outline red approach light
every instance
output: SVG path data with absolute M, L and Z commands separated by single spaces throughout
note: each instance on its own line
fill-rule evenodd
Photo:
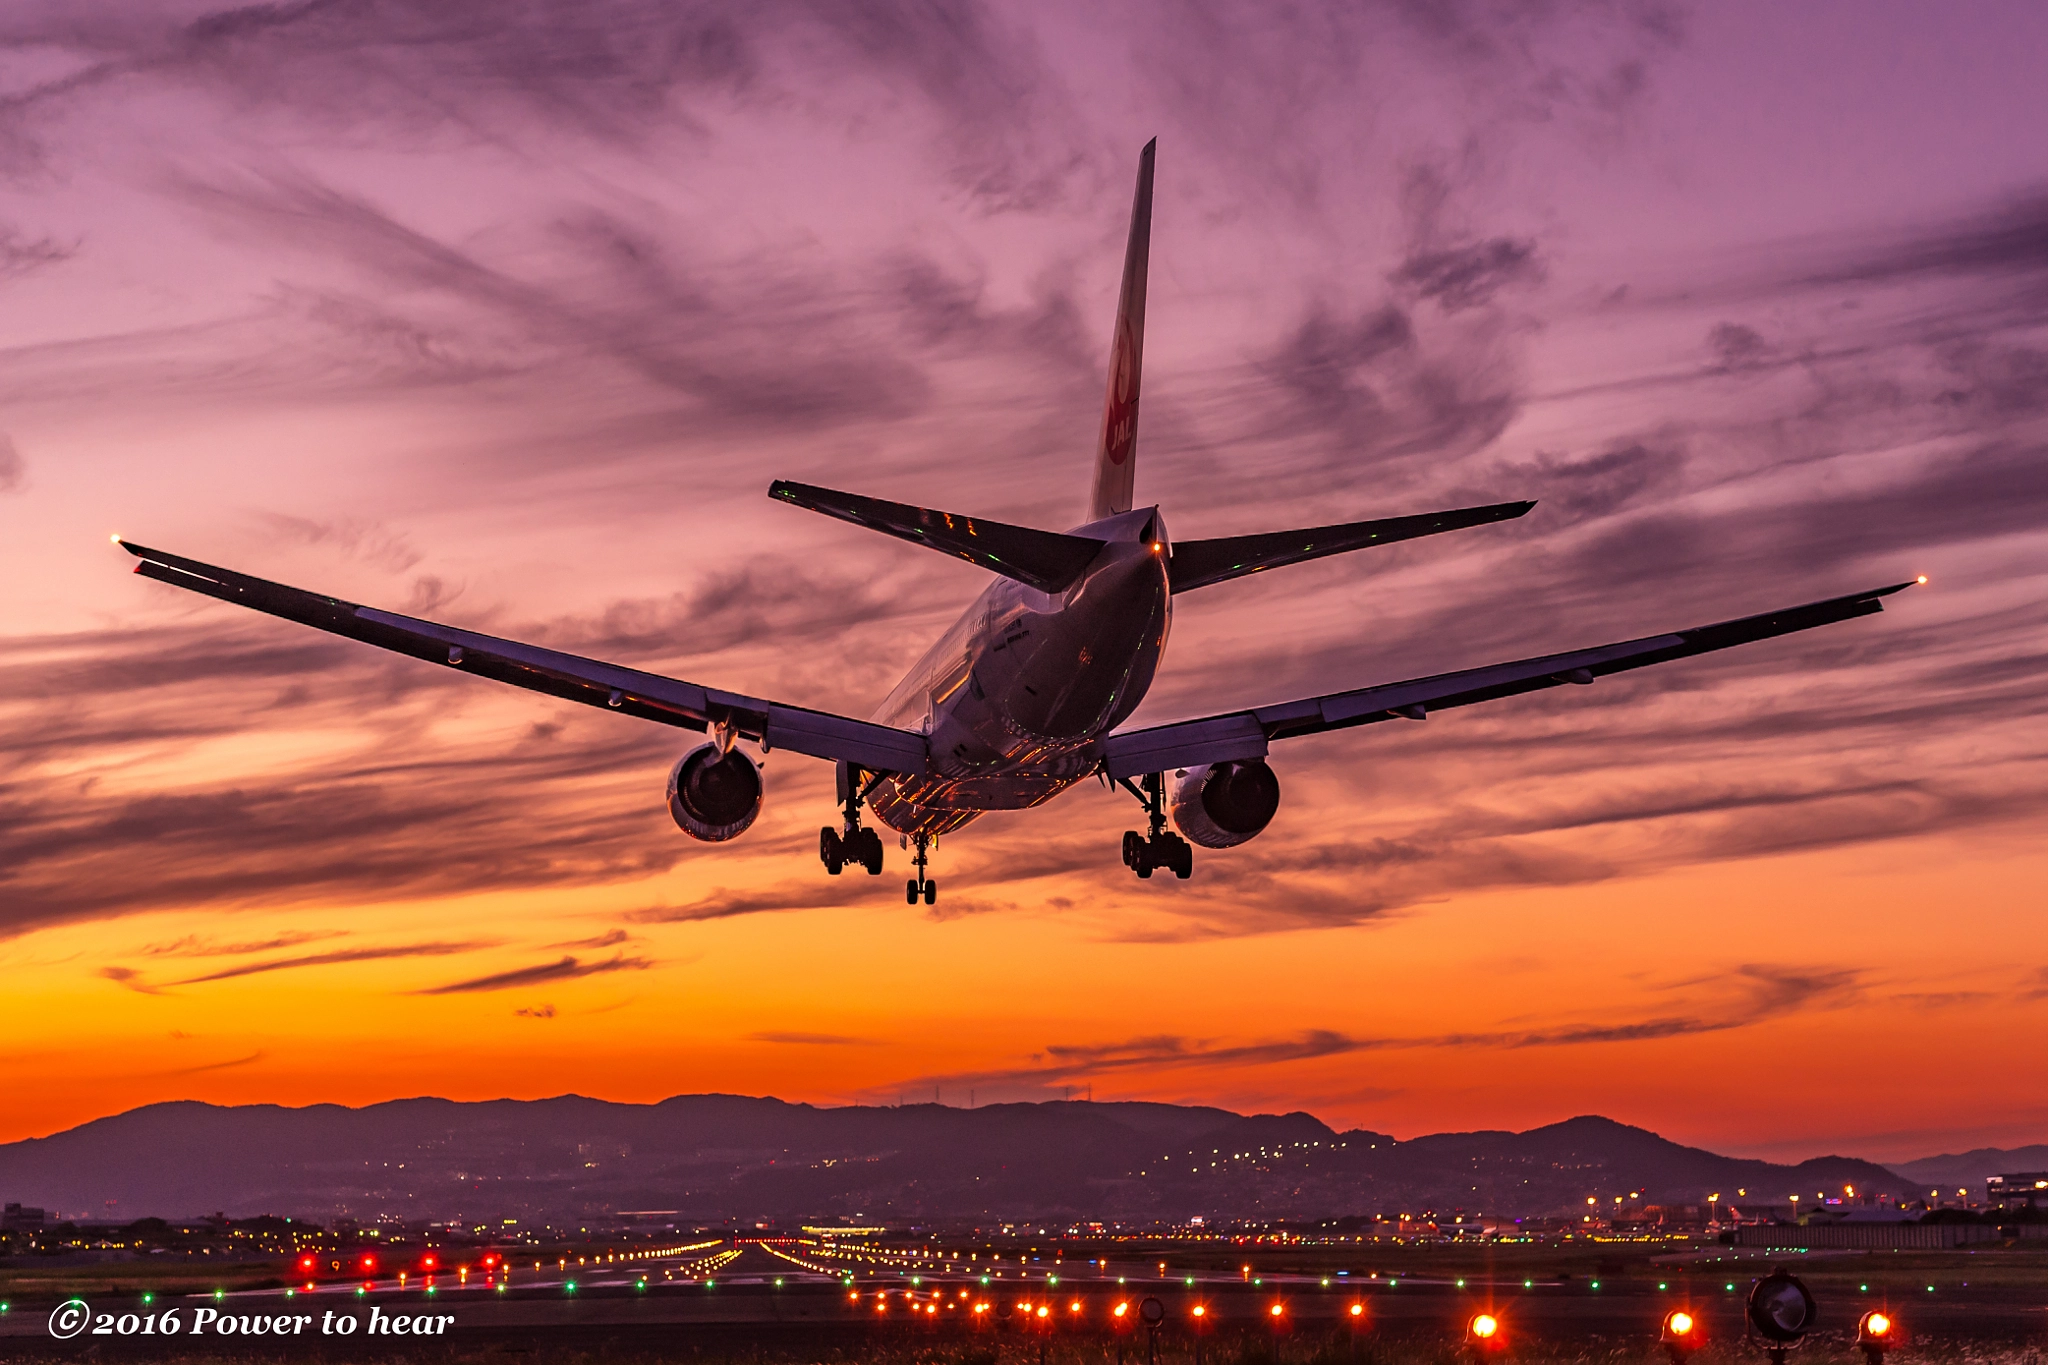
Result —
M 368 1255 L 364 1255 L 360 1261 L 361 1268 L 367 1271 L 374 1271 L 376 1267 L 376 1260 L 374 1256 Z
M 435 1257 L 430 1254 L 422 1258 L 422 1265 L 424 1269 L 431 1270 L 437 1266 L 437 1261 Z
M 301 1269 L 309 1271 L 313 1269 L 316 1262 L 313 1256 L 308 1255 L 300 1258 L 299 1265 Z
M 1504 1344 L 1504 1336 L 1499 1318 L 1490 1313 L 1482 1312 L 1473 1316 L 1468 1322 L 1466 1334 L 1466 1344 L 1482 1349 L 1495 1349 Z
M 1121 1320 L 1125 1318 L 1128 1312 L 1129 1306 L 1127 1302 L 1120 1302 L 1113 1307 L 1113 1315 L 1116 1319 Z
M 1363 1316 L 1363 1305 L 1355 1302 L 1349 1306 L 1349 1314 L 1354 1320 Z
M 1703 1344 L 1703 1335 L 1698 1318 L 1687 1307 L 1670 1310 L 1663 1318 L 1659 1340 L 1675 1365 L 1683 1361 Z
M 1859 1321 L 1856 1344 L 1863 1352 L 1869 1365 L 1877 1365 L 1895 1343 L 1897 1333 L 1896 1324 L 1889 1314 L 1882 1310 L 1872 1310 L 1864 1314 Z

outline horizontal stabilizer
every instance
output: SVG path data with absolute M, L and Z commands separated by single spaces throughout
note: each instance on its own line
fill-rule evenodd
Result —
M 1176 594 L 1264 570 L 1364 548 L 1459 529 L 1517 518 L 1529 511 L 1536 503 L 1524 501 L 1257 535 L 1177 542 L 1173 547 L 1170 571 L 1172 590 Z
M 1047 593 L 1060 593 L 1075 581 L 1103 549 L 1100 541 L 934 510 L 779 480 L 770 485 L 769 496 L 954 556 Z

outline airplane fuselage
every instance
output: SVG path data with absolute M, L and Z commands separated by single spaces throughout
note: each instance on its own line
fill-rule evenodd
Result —
M 1090 523 L 1069 533 L 1103 541 L 1102 552 L 1066 591 L 1051 595 L 1005 577 L 994 581 L 893 690 L 871 720 L 929 736 L 929 771 L 923 778 L 890 778 L 869 799 L 876 818 L 892 830 L 915 837 L 951 833 L 985 811 L 1029 808 L 1046 801 L 1094 769 L 1090 746 L 1137 709 L 1156 673 L 1170 630 L 1169 540 L 1157 508 L 1145 508 Z

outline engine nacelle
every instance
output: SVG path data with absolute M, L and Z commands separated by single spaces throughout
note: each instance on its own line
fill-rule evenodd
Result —
M 1228 848 L 1246 842 L 1264 830 L 1278 809 L 1279 791 L 1277 776 L 1262 759 L 1250 759 L 1205 765 L 1183 771 L 1176 781 L 1171 802 L 1172 821 L 1183 836 L 1197 845 L 1214 849 Z
M 760 766 L 737 747 L 721 755 L 717 744 L 705 744 L 689 752 L 672 767 L 667 786 L 668 808 L 678 827 L 695 839 L 710 842 L 728 841 L 743 833 L 755 820 L 763 804 L 764 789 Z

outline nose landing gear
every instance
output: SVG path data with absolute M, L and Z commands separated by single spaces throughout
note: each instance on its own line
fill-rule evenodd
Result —
M 1167 831 L 1164 807 L 1164 774 L 1147 774 L 1140 779 L 1142 789 L 1123 777 L 1117 782 L 1139 800 L 1147 815 L 1148 834 L 1142 836 L 1135 831 L 1126 831 L 1123 837 L 1122 853 L 1124 863 L 1142 879 L 1149 879 L 1155 870 L 1164 869 L 1172 871 L 1177 879 L 1187 880 L 1192 874 L 1192 849 L 1186 840 Z
M 927 906 L 935 904 L 938 890 L 936 881 L 927 877 L 928 853 L 931 841 L 928 835 L 918 834 L 915 838 L 915 849 L 914 864 L 916 875 L 906 883 L 906 901 L 914 906 L 921 898 Z
M 882 841 L 874 830 L 860 825 L 860 808 L 864 800 L 884 778 L 883 774 L 870 775 L 857 768 L 850 768 L 842 774 L 843 814 L 842 830 L 835 830 L 829 826 L 821 827 L 819 844 L 820 858 L 828 874 L 836 876 L 849 864 L 861 866 L 871 875 L 880 875 L 883 865 Z

